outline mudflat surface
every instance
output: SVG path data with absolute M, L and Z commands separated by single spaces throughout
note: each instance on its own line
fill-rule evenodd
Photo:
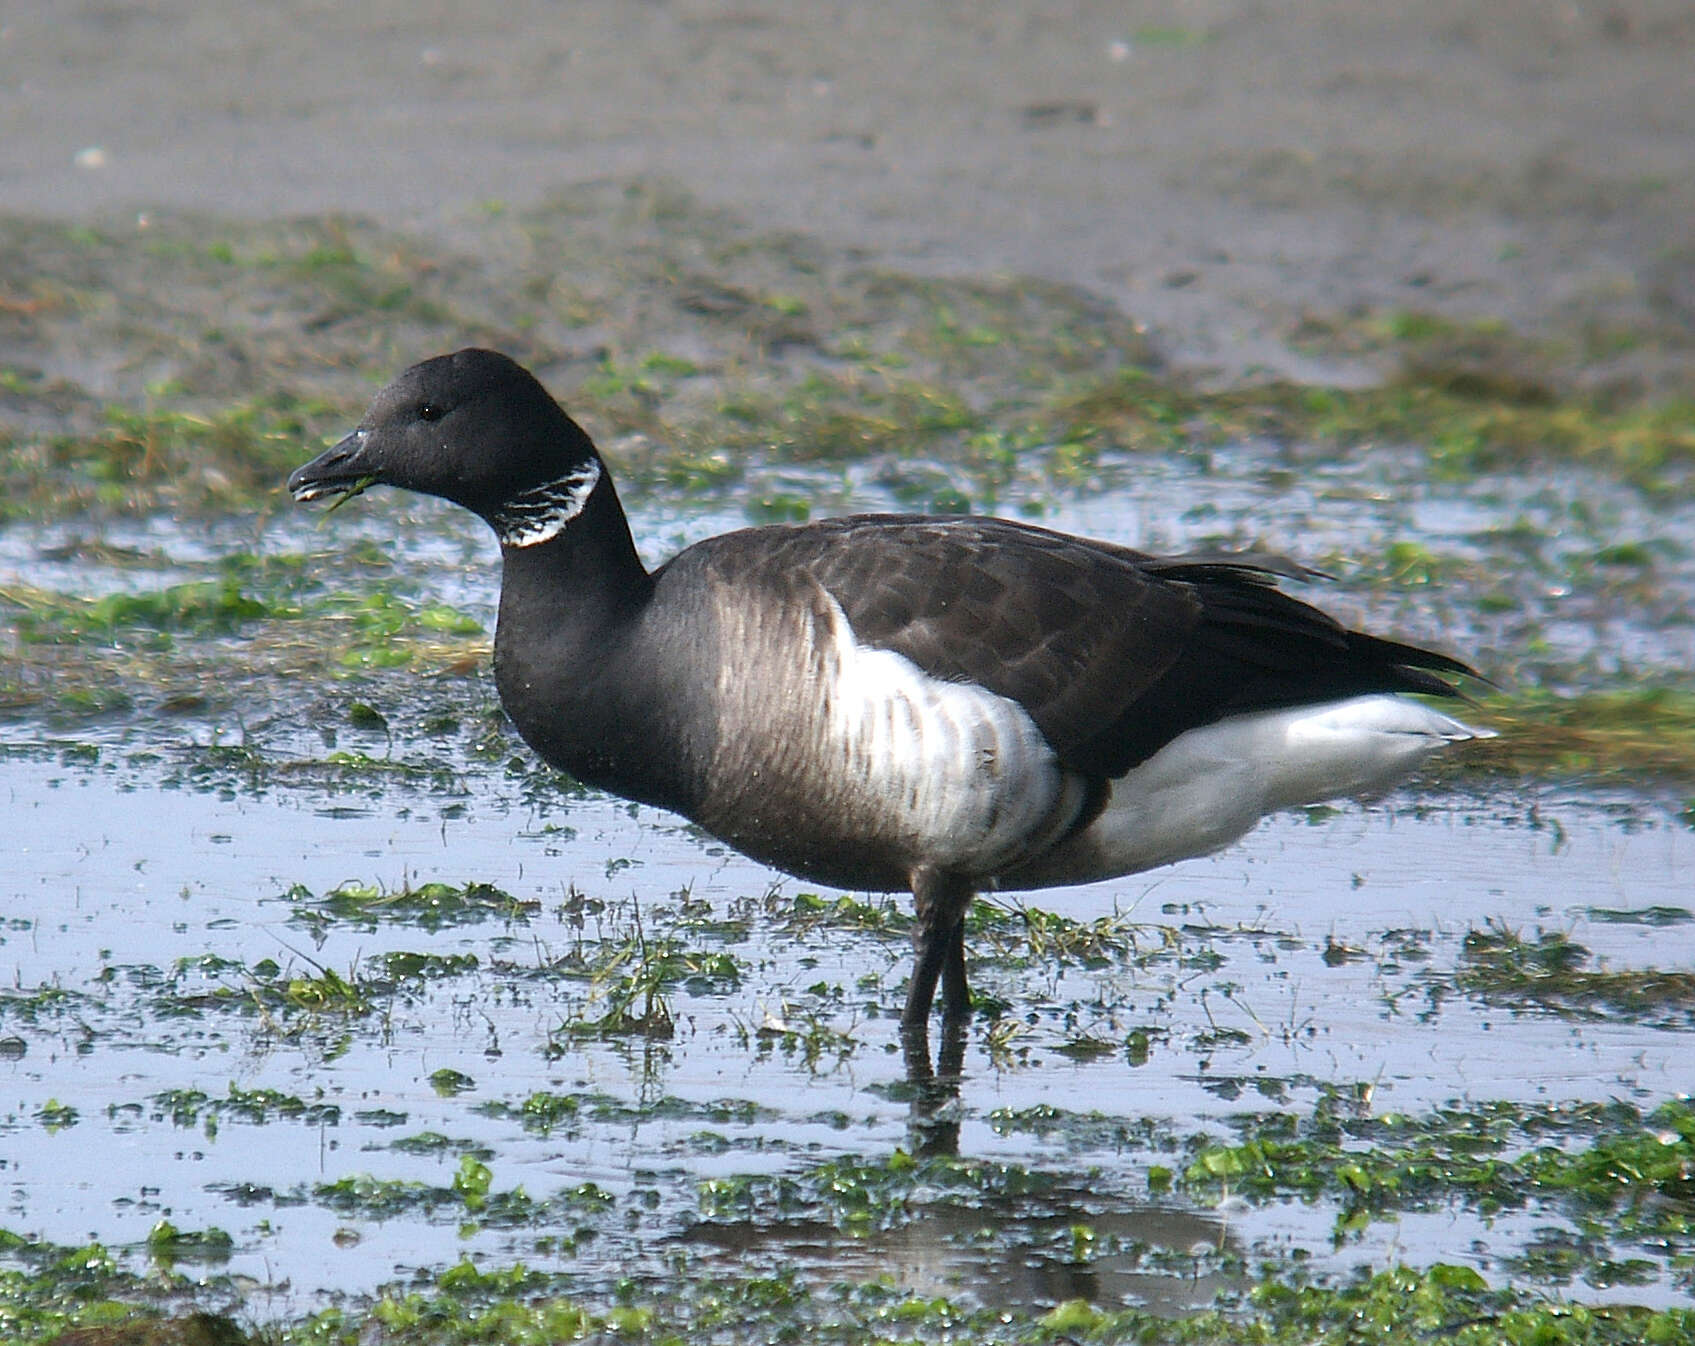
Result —
M 657 3 L 282 3 L 224 9 L 157 1 L 12 6 L 0 25 L 0 201 L 7 212 L 77 218 L 163 205 L 261 217 L 343 211 L 450 237 L 467 212 L 494 198 L 520 206 L 584 181 L 660 176 L 763 227 L 799 230 L 904 269 L 953 274 L 1010 272 L 1075 282 L 1121 305 L 1175 364 L 1229 379 L 1269 372 L 1326 382 L 1371 380 L 1371 362 L 1300 352 L 1289 341 L 1310 315 L 1399 306 L 1556 334 L 1599 323 L 1631 331 L 1630 378 L 1686 385 L 1695 295 L 1695 11 L 1681 1 L 1434 0 L 1402 7 L 1327 2 L 963 3 L 925 5 Z

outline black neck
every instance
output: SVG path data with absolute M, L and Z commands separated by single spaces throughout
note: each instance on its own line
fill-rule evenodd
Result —
M 603 472 L 583 511 L 550 540 L 525 547 L 502 546 L 503 578 L 499 618 L 502 631 L 526 631 L 528 640 L 548 641 L 573 629 L 604 632 L 631 618 L 651 595 L 652 582 L 635 549 L 628 523 L 610 476 Z
M 687 813 L 701 788 L 692 765 L 705 757 L 691 748 L 699 726 L 688 726 L 689 706 L 667 679 L 667 669 L 644 634 L 646 610 L 655 585 L 640 561 L 610 479 L 603 474 L 584 509 L 553 539 L 527 547 L 503 547 L 503 579 L 494 668 L 502 703 L 521 735 L 545 760 L 587 784 Z

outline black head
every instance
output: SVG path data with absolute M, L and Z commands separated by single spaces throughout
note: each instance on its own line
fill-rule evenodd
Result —
M 471 348 L 414 364 L 378 393 L 354 432 L 289 476 L 288 487 L 297 501 L 358 494 L 370 485 L 383 484 L 443 497 L 486 518 L 508 545 L 527 545 L 554 535 L 583 508 L 603 473 L 592 442 L 527 370 L 498 352 Z

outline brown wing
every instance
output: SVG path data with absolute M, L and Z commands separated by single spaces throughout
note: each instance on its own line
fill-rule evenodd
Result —
M 1229 714 L 1380 691 L 1456 694 L 1433 670 L 1469 675 L 1470 669 L 1447 657 L 1355 632 L 1276 589 L 1274 576 L 1312 573 L 1274 556 L 1204 554 L 1159 558 L 1002 519 L 886 515 L 849 517 L 791 529 L 760 529 L 713 539 L 714 567 L 780 586 L 808 574 L 837 600 L 862 643 L 899 652 L 935 678 L 975 682 L 1022 704 L 1067 766 L 1090 775 L 1117 777 L 1185 731 Z

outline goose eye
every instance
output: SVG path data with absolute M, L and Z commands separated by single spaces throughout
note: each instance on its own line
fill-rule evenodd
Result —
M 417 414 L 420 419 L 427 422 L 435 422 L 441 419 L 445 410 L 436 404 L 426 402 L 419 407 Z

